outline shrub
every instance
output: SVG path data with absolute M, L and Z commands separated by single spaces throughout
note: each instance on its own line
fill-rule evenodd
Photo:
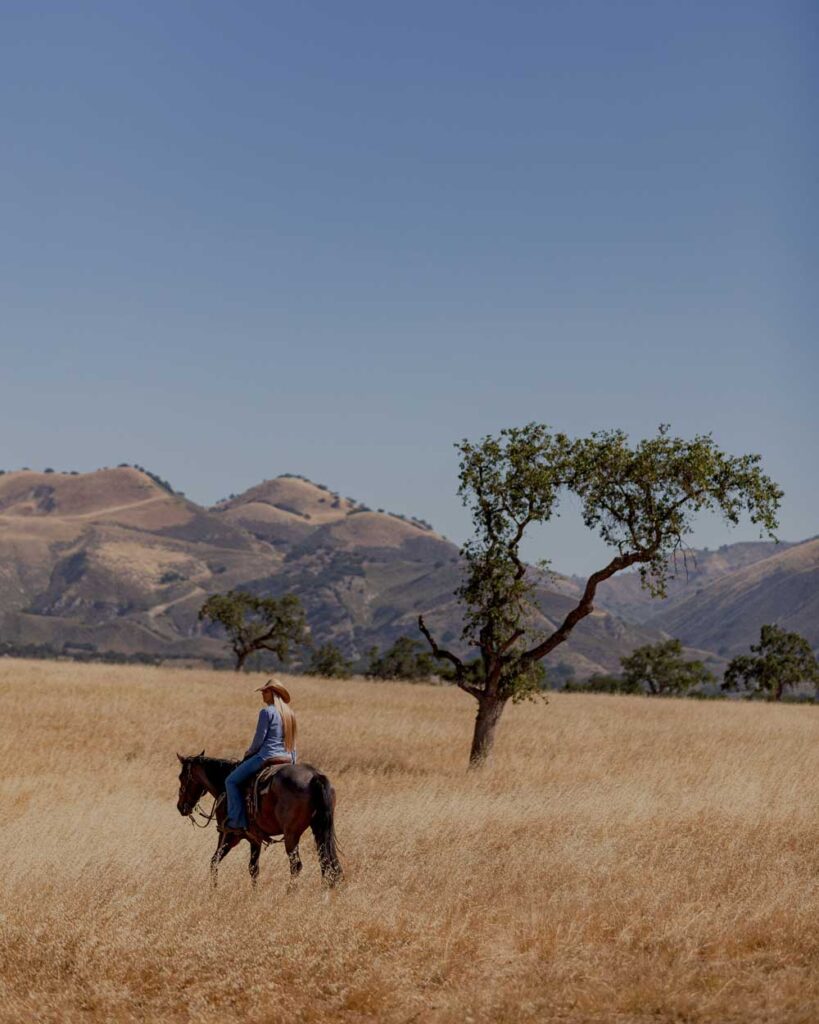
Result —
M 349 678 L 352 674 L 353 668 L 352 663 L 345 658 L 340 650 L 335 644 L 328 642 L 313 650 L 307 668 L 307 673 L 328 678 Z
M 435 671 L 435 661 L 424 649 L 420 642 L 407 636 L 400 636 L 388 650 L 381 654 L 377 647 L 373 647 L 368 653 L 368 666 L 365 674 L 370 678 L 415 680 L 430 677 Z
M 564 688 L 566 692 L 580 693 L 584 692 L 593 693 L 603 693 L 640 694 L 644 693 L 642 686 L 613 675 L 595 674 L 588 679 L 582 682 L 567 678 Z

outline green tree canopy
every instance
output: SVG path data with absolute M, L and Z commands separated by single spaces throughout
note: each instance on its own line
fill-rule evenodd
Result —
M 655 436 L 632 445 L 620 430 L 597 432 L 577 440 L 533 422 L 521 428 L 510 428 L 476 442 L 460 442 L 460 496 L 472 515 L 474 533 L 461 550 L 465 565 L 464 581 L 456 593 L 464 611 L 463 642 L 476 649 L 483 665 L 480 682 L 471 678 L 458 654 L 439 646 L 420 616 L 419 625 L 435 657 L 453 665 L 457 684 L 479 702 L 470 760 L 473 765 L 483 761 L 491 748 L 497 723 L 507 701 L 520 699 L 535 692 L 531 666 L 555 649 L 592 610 L 598 584 L 634 565 L 651 595 L 664 595 L 667 579 L 674 574 L 697 515 L 704 511 L 717 512 L 732 526 L 744 515 L 772 536 L 782 492 L 759 468 L 759 455 L 729 456 L 720 450 L 710 435 L 697 435 L 691 440 L 672 436 L 664 425 Z M 571 493 L 579 502 L 583 520 L 614 552 L 609 562 L 589 576 L 579 600 L 556 627 L 539 634 L 534 626 L 534 591 L 544 574 L 523 563 L 519 548 L 529 525 L 548 521 L 557 513 L 560 497 Z
M 819 664 L 807 640 L 796 632 L 788 632 L 775 625 L 768 624 L 761 627 L 759 643 L 750 647 L 752 654 L 734 657 L 725 671 L 722 687 L 727 690 L 735 690 L 742 687 L 752 692 L 764 694 L 770 700 L 777 701 L 781 699 L 785 687 L 792 687 L 801 682 L 819 683 Z
M 304 611 L 298 596 L 286 595 L 278 598 L 257 596 L 243 591 L 232 591 L 211 595 L 200 609 L 198 619 L 222 626 L 227 634 L 229 646 L 236 658 L 236 671 L 240 671 L 251 654 L 261 650 L 272 651 L 283 665 L 288 661 L 292 647 L 306 640 L 306 624 Z
M 637 647 L 631 654 L 620 659 L 623 670 L 623 679 L 627 688 L 634 692 L 646 691 L 653 695 L 686 693 L 697 686 L 716 681 L 714 675 L 698 660 L 685 661 L 682 654 L 682 644 L 677 638 Z

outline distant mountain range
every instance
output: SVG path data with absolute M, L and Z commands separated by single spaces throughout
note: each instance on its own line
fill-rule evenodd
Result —
M 796 544 L 765 542 L 726 545 L 715 551 L 697 550 L 688 552 L 685 561 L 678 559 L 676 576 L 670 583 L 666 600 L 653 599 L 641 588 L 636 574 L 623 574 L 608 581 L 600 587 L 598 605 L 631 621 L 658 628 L 682 641 L 727 658 L 744 651 L 758 639 L 760 625 L 771 622 L 800 633 L 819 649 L 819 537 Z
M 638 572 L 621 573 L 604 582 L 599 589 L 597 603 L 602 607 L 629 620 L 643 622 L 651 620 L 678 602 L 694 596 L 718 579 L 739 572 L 794 545 L 760 541 L 727 545 L 714 551 L 703 549 L 688 550 L 678 554 L 673 564 L 673 575 L 667 583 L 668 596 L 664 601 L 653 598 L 641 585 Z M 585 582 L 573 577 L 578 583 Z
M 207 594 L 240 587 L 262 594 L 297 593 L 303 601 L 315 640 L 334 640 L 351 656 L 360 656 L 372 645 L 386 646 L 401 634 L 417 635 L 416 618 L 422 611 L 442 641 L 458 648 L 461 624 L 453 594 L 459 578 L 459 549 L 422 521 L 373 510 L 298 476 L 277 477 L 206 509 L 173 492 L 164 481 L 137 468 L 123 466 L 85 474 L 22 471 L 0 475 L 0 643 L 49 645 L 58 650 L 90 650 L 213 658 L 225 655 L 222 637 L 202 630 L 196 615 Z M 715 666 L 756 639 L 762 621 L 794 627 L 819 646 L 819 539 L 794 545 L 738 544 L 688 555 L 688 578 L 681 571 L 664 601 L 651 601 L 632 574 L 615 577 L 600 588 L 596 609 L 554 656 L 581 675 L 618 669 L 620 656 L 667 633 L 679 637 Z M 539 628 L 549 629 L 562 619 L 582 585 L 575 577 L 557 577 L 538 587 Z

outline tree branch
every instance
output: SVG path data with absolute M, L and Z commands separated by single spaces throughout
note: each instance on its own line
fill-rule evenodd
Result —
M 523 659 L 527 661 L 538 661 L 566 639 L 576 624 L 593 611 L 593 602 L 598 585 L 618 572 L 638 562 L 650 560 L 651 552 L 641 551 L 617 556 L 605 567 L 589 577 L 580 600 L 576 606 L 568 613 L 563 622 L 548 638 L 524 654 Z
M 491 639 L 492 633 L 492 622 L 490 621 L 482 626 L 479 632 L 479 649 L 491 658 L 495 653 Z
M 512 634 L 506 642 L 502 644 L 499 654 L 504 654 L 520 637 L 524 635 L 525 630 L 522 628 L 517 628 Z
M 279 651 L 279 645 L 271 644 L 270 640 L 261 640 L 257 642 L 257 648 L 266 650 L 274 653 L 281 658 Z
M 517 528 L 514 537 L 507 543 L 507 550 L 510 558 L 514 563 L 516 567 L 515 580 L 520 580 L 525 574 L 526 570 L 526 566 L 521 560 L 518 555 L 517 548 L 524 534 L 526 528 L 532 520 L 531 515 L 527 515 L 521 523 L 517 524 Z
M 425 624 L 423 617 L 419 615 L 418 622 L 419 629 L 427 640 L 430 646 L 433 656 L 439 660 L 448 660 L 456 669 L 456 685 L 478 699 L 482 693 L 481 689 L 466 682 L 465 675 L 465 667 L 463 661 L 448 650 L 440 648 L 432 636 Z

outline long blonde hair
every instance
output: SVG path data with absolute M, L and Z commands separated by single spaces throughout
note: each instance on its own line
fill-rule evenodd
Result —
M 297 724 L 295 714 L 288 703 L 284 702 L 279 695 L 274 693 L 273 703 L 281 718 L 283 729 L 283 740 L 285 748 L 288 752 L 292 752 L 295 748 L 297 733 Z

